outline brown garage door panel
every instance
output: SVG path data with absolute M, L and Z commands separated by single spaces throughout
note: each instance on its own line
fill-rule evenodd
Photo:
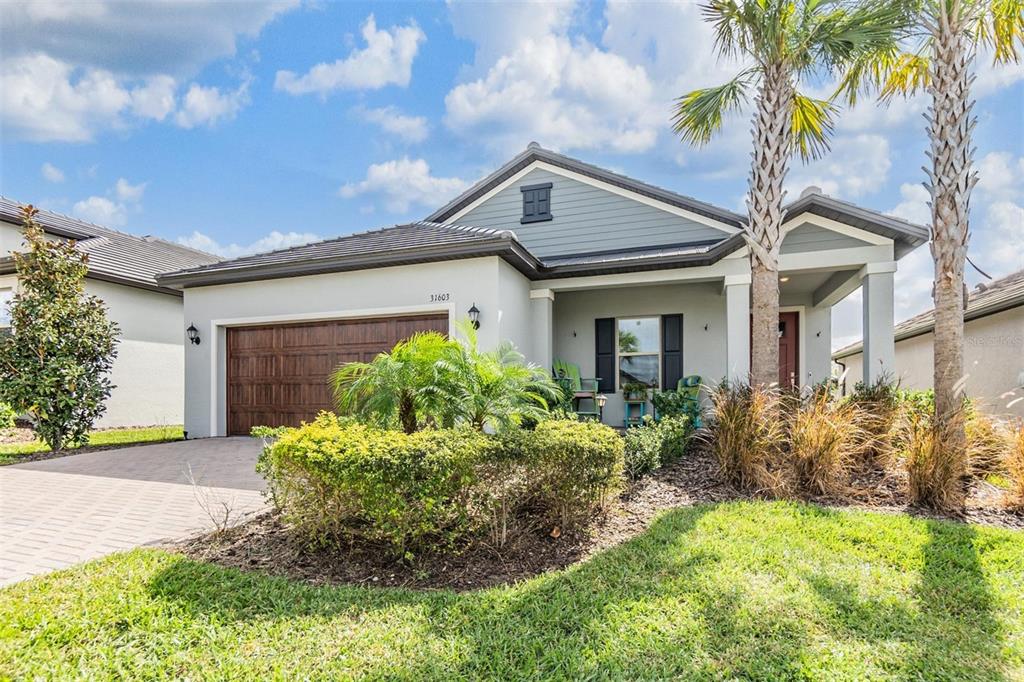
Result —
M 448 319 L 446 313 L 388 318 L 331 321 L 285 325 L 232 328 L 227 329 L 227 419 L 229 435 L 247 435 L 254 425 L 296 426 L 313 418 L 320 410 L 331 409 L 332 403 L 328 382 L 334 368 L 346 362 L 370 360 L 379 353 L 388 350 L 397 342 L 421 331 L 448 332 Z

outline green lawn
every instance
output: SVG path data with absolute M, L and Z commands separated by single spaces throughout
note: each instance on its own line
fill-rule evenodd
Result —
M 580 565 L 508 587 L 463 594 L 382 589 L 317 587 L 203 564 L 156 550 L 139 550 L 0 590 L 0 670 L 16 678 L 196 678 L 541 679 L 1024 679 L 1024 533 L 871 513 L 834 511 L 790 503 L 740 502 L 678 510 L 662 516 L 646 534 Z
M 90 436 L 88 446 L 101 446 L 122 445 L 174 440 L 180 440 L 184 438 L 183 427 L 179 425 L 141 428 L 111 429 L 92 432 Z M 25 443 L 12 443 L 0 444 L 0 465 L 17 461 L 19 455 L 26 455 L 49 451 L 48 445 L 40 441 Z

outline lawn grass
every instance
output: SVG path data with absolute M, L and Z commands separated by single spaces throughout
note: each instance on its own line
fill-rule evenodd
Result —
M 182 440 L 184 436 L 183 428 L 180 424 L 171 426 L 159 426 L 139 428 L 112 429 L 95 431 L 90 433 L 88 447 L 93 447 L 136 444 L 165 441 Z M 19 455 L 27 455 L 50 451 L 49 447 L 40 440 L 24 443 L 12 443 L 0 444 L 0 464 L 10 463 L 17 460 Z
M 579 565 L 507 587 L 463 594 L 349 587 L 318 587 L 204 564 L 158 550 L 137 550 L 0 590 L 0 670 L 16 678 L 352 679 L 817 679 L 1021 679 L 1024 675 L 1024 533 L 877 513 L 837 511 L 793 503 L 735 502 L 681 509 L 661 516 L 646 534 Z

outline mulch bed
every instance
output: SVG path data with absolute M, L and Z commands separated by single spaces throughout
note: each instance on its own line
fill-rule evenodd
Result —
M 441 553 L 419 557 L 411 564 L 386 560 L 378 547 L 355 546 L 332 550 L 312 550 L 301 545 L 276 513 L 265 513 L 224 532 L 197 537 L 171 547 L 189 557 L 230 567 L 279 575 L 315 584 L 339 584 L 470 590 L 511 583 L 580 562 L 596 552 L 619 544 L 643 533 L 658 514 L 677 507 L 748 498 L 717 478 L 714 463 L 706 452 L 698 452 L 639 481 L 624 492 L 618 505 L 585 532 L 552 537 L 552 528 L 537 524 L 520 532 L 500 550 L 481 541 L 457 554 Z M 830 507 L 863 509 L 1024 529 L 1024 514 L 1000 506 L 1001 491 L 987 483 L 976 484 L 963 513 L 941 514 L 899 503 L 903 481 L 877 472 L 864 472 L 855 482 L 854 489 L 844 498 L 814 498 L 807 500 Z M 873 492 L 857 494 L 857 489 Z

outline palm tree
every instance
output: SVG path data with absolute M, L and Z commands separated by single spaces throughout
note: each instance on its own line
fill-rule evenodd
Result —
M 423 332 L 395 345 L 390 352 L 381 353 L 368 363 L 360 362 L 347 363 L 336 369 L 331 379 L 338 411 L 386 427 L 397 423 L 405 433 L 413 433 L 420 427 L 421 421 L 437 421 L 444 410 L 444 399 L 439 392 L 436 365 L 451 342 L 438 332 Z
M 479 351 L 476 331 L 470 324 L 459 324 L 459 330 L 463 339 L 447 348 L 443 358 L 438 364 L 441 392 L 445 397 L 444 403 L 451 413 L 447 418 L 454 423 L 467 424 L 479 430 L 489 427 L 499 430 L 519 425 L 525 420 L 538 420 L 547 414 L 549 404 L 559 399 L 561 390 L 546 371 L 538 366 L 527 362 L 510 342 L 502 342 L 494 351 L 484 352 Z
M 909 0 L 910 24 L 904 41 L 876 52 L 863 54 L 839 86 L 851 104 L 855 104 L 859 90 L 877 91 L 884 102 L 899 94 L 906 96 L 925 90 L 933 99 L 927 115 L 931 167 L 926 169 L 931 210 L 931 252 L 934 262 L 934 381 L 936 418 L 953 450 L 962 454 L 965 442 L 964 428 L 959 419 L 964 379 L 963 356 L 963 313 L 965 302 L 964 270 L 969 240 L 969 200 L 978 176 L 973 166 L 974 99 L 971 94 L 972 66 L 978 45 L 992 49 L 995 63 L 1018 62 L 1018 50 L 1024 43 L 1024 2 L 1020 0 Z
M 779 301 L 778 260 L 782 238 L 784 183 L 792 154 L 797 151 L 805 161 L 820 157 L 827 151 L 835 110 L 831 101 L 813 98 L 797 90 L 807 82 L 839 71 L 865 53 L 874 53 L 893 42 L 893 31 L 901 25 L 905 8 L 891 3 L 863 2 L 855 4 L 842 0 L 712 0 L 702 7 L 705 19 L 714 25 L 716 50 L 723 58 L 740 58 L 749 64 L 725 84 L 693 91 L 677 99 L 673 112 L 673 129 L 694 146 L 706 144 L 721 127 L 726 114 L 742 108 L 749 100 L 749 92 L 756 87 L 752 160 L 746 201 L 749 217 L 743 231 L 751 257 L 753 311 L 751 380 L 754 385 L 771 385 L 779 380 L 778 327 Z

